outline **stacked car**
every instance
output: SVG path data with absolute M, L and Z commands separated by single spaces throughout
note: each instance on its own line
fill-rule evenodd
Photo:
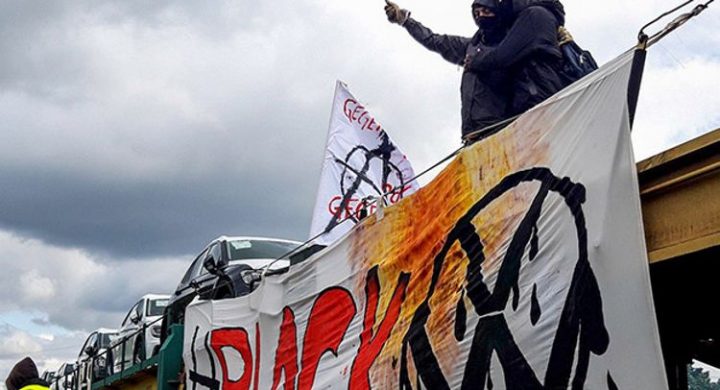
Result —
M 91 383 L 106 377 L 112 375 L 112 361 L 111 354 L 109 349 L 116 339 L 118 335 L 118 330 L 101 328 L 94 331 L 88 336 L 79 353 L 77 361 L 79 366 L 76 378 L 79 382 L 81 386 L 89 388 Z
M 41 377 L 39 378 L 48 383 L 52 383 L 54 381 L 55 375 L 55 371 L 47 370 L 46 370 L 39 376 Z
M 147 294 L 142 297 L 129 311 L 121 324 L 117 341 L 113 346 L 114 366 L 115 371 L 119 372 L 125 368 L 139 363 L 152 356 L 156 353 L 160 343 L 161 323 L 162 316 L 170 296 L 157 294 Z
M 65 362 L 55 371 L 53 376 L 51 380 L 47 382 L 51 384 L 51 390 L 62 390 L 69 389 L 73 388 L 75 375 L 76 363 L 74 362 Z
M 235 237 L 221 236 L 209 243 L 192 262 L 172 295 L 145 294 L 130 308 L 118 329 L 98 329 L 89 335 L 80 351 L 77 361 L 63 364 L 52 378 L 52 390 L 75 389 L 90 389 L 93 383 L 141 363 L 158 353 L 171 325 L 183 322 L 185 307 L 194 299 L 221 299 L 243 296 L 253 291 L 263 272 L 278 273 L 287 271 L 289 266 L 309 256 L 321 248 L 313 247 L 300 252 L 296 251 L 300 243 L 288 240 L 254 237 Z
M 289 256 L 300 244 L 299 242 L 280 239 L 252 237 L 235 237 L 221 236 L 210 242 L 191 264 L 169 300 L 163 324 L 162 342 L 166 338 L 169 325 L 184 322 L 184 309 L 194 298 L 205 299 L 222 299 L 242 296 L 248 294 L 255 288 L 255 284 L 266 267 L 274 272 L 281 272 L 288 269 L 290 263 Z

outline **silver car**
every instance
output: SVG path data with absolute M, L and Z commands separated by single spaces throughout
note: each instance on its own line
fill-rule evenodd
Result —
M 46 370 L 41 374 L 40 379 L 41 379 L 49 384 L 53 382 L 55 378 L 55 371 L 47 370 Z
M 91 333 L 86 340 L 78 356 L 77 363 L 79 367 L 78 374 L 78 379 L 80 384 L 80 388 L 91 388 L 92 383 L 102 379 L 113 374 L 112 365 L 112 357 L 109 352 L 109 348 L 115 341 L 118 334 L 117 330 L 100 328 Z
M 151 294 L 146 294 L 129 310 L 120 327 L 118 337 L 112 348 L 114 359 L 115 373 L 133 365 L 137 364 L 154 355 L 159 348 L 161 328 L 161 320 L 164 310 L 168 303 L 169 295 Z
M 50 383 L 50 390 L 63 390 L 70 389 L 74 388 L 74 382 L 76 365 L 75 362 L 66 362 L 61 365 L 55 372 L 53 379 Z

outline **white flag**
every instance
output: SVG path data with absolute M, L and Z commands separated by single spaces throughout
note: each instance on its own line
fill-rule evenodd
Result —
M 416 190 L 418 186 L 416 181 L 409 182 L 415 176 L 409 160 L 393 143 L 387 133 L 368 110 L 350 92 L 345 84 L 338 80 L 336 88 L 328 133 L 326 149 L 310 233 L 311 237 L 324 232 L 314 243 L 328 245 L 351 229 L 359 221 L 363 208 L 363 200 L 370 196 L 376 197 L 392 192 L 384 197 L 385 204 L 393 204 Z M 374 204 L 365 211 L 372 213 L 376 209 Z

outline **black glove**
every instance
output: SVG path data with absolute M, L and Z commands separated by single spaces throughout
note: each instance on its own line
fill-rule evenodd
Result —
M 402 9 L 396 4 L 388 0 L 386 0 L 386 5 L 384 9 L 388 19 L 390 22 L 398 24 L 402 26 L 409 19 L 410 13 L 408 10 Z

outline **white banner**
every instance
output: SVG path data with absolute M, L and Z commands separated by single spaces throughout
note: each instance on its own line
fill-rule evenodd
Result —
M 189 388 L 281 389 L 667 389 L 651 293 L 636 174 L 630 139 L 626 98 L 631 58 L 628 53 L 530 111 L 502 131 L 466 149 L 428 185 L 386 210 L 381 221 L 371 215 L 336 245 L 291 268 L 286 274 L 265 278 L 257 290 L 243 298 L 195 303 L 186 310 L 184 356 Z
M 386 204 L 393 204 L 416 190 L 418 186 L 416 181 L 409 182 L 415 176 L 411 165 L 404 154 L 395 146 L 384 129 L 368 111 L 350 92 L 345 84 L 337 81 L 328 134 L 326 149 L 311 227 L 310 236 L 313 237 L 323 232 L 328 232 L 314 241 L 316 244 L 328 245 L 344 235 L 359 221 L 364 199 L 369 196 L 377 197 L 396 189 L 384 198 Z M 374 212 L 374 204 L 366 209 L 368 213 Z

